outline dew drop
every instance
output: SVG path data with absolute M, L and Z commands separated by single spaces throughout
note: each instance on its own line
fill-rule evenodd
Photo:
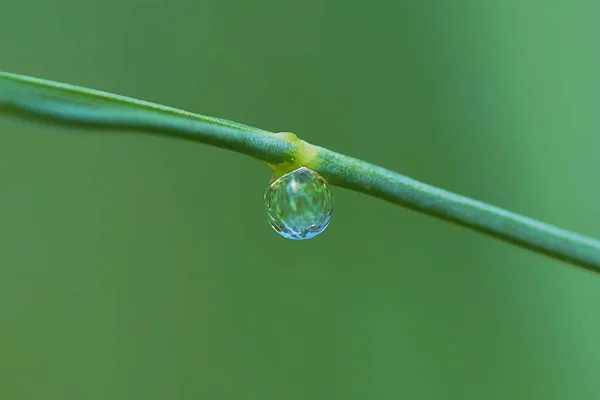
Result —
M 285 238 L 297 240 L 309 239 L 324 231 L 329 224 L 333 213 L 334 205 L 332 192 L 326 180 L 317 173 L 306 167 L 301 167 L 280 177 L 270 184 L 265 192 L 264 199 L 269 223 L 273 229 Z

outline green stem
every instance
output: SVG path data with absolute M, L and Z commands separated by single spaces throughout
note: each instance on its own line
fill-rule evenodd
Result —
M 600 241 L 561 229 L 545 223 L 475 200 L 422 183 L 372 164 L 319 147 L 309 146 L 315 154 L 308 160 L 299 141 L 289 140 L 266 131 L 230 121 L 200 115 L 152 103 L 85 88 L 0 71 L 0 112 L 29 119 L 36 118 L 48 123 L 65 124 L 88 128 L 133 130 L 169 136 L 205 143 L 249 155 L 272 165 L 304 163 L 324 176 L 332 184 L 364 193 L 453 222 L 569 263 L 600 273 Z

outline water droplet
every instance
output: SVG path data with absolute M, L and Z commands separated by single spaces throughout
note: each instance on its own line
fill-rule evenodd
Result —
M 273 229 L 285 238 L 300 240 L 312 238 L 322 232 L 329 225 L 333 212 L 334 205 L 332 192 L 326 180 L 317 173 L 306 167 L 301 167 L 280 177 L 270 184 L 265 193 L 264 198 L 269 223 Z

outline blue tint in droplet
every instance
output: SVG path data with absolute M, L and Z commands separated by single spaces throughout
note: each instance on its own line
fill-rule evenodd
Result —
M 270 184 L 265 193 L 264 198 L 269 223 L 273 229 L 285 238 L 299 240 L 312 238 L 322 232 L 329 224 L 333 213 L 334 205 L 332 192 L 326 180 L 317 173 L 305 167 L 301 167 L 280 177 Z

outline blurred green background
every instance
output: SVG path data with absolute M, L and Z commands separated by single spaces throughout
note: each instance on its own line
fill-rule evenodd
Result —
M 2 399 L 587 399 L 600 398 L 600 278 L 591 274 L 412 211 L 342 189 L 335 190 L 337 208 L 331 226 L 318 238 L 304 242 L 287 241 L 270 230 L 261 199 L 271 174 L 268 168 L 255 160 L 209 146 L 136 134 L 88 133 L 0 117 L 0 395 Z M 0 69 L 114 92 L 277 131 L 292 131 L 311 142 L 379 164 L 426 182 L 586 234 L 599 237 L 600 55 L 598 48 L 600 5 L 597 1 L 449 0 L 302 1 L 102 1 L 4 2 L 0 16 Z

